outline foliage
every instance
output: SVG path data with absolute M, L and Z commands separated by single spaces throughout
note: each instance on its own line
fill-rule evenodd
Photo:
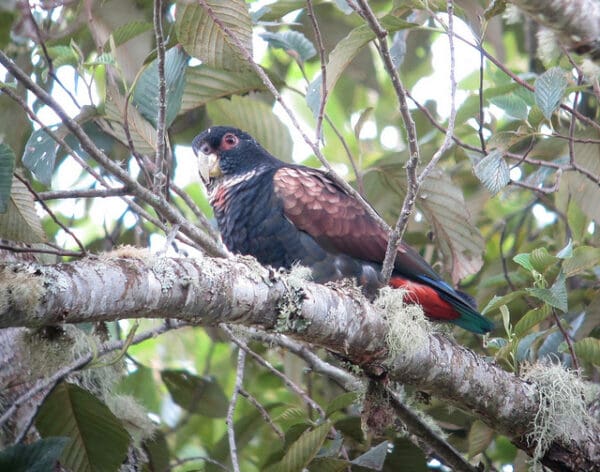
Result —
M 55 261 L 82 256 L 81 248 L 96 254 L 126 244 L 143 246 L 180 253 L 210 249 L 191 234 L 171 234 L 173 221 L 132 189 L 136 185 L 169 194 L 170 203 L 214 240 L 210 208 L 189 156 L 190 141 L 210 124 L 231 124 L 248 131 L 278 158 L 320 166 L 292 124 L 292 118 L 310 130 L 323 120 L 321 148 L 329 163 L 369 200 L 389 224 L 395 223 L 408 187 L 405 167 L 411 156 L 393 82 L 380 57 L 376 31 L 345 2 L 310 2 L 283 0 L 274 2 L 162 1 L 163 29 L 167 37 L 164 67 L 167 144 L 165 181 L 158 180 L 156 163 L 160 65 L 154 34 L 152 1 L 102 2 L 39 2 L 30 13 L 0 9 L 0 42 L 39 87 L 52 94 L 86 131 L 88 139 L 105 153 L 109 164 L 98 162 L 61 119 L 48 117 L 47 107 L 8 76 L 1 79 L 0 118 L 4 132 L 0 146 L 0 237 L 21 244 L 46 243 Z M 457 330 L 457 340 L 519 374 L 526 364 L 542 361 L 579 369 L 584 378 L 597 378 L 600 361 L 599 230 L 600 135 L 598 97 L 579 66 L 581 59 L 561 52 L 553 62 L 542 65 L 527 46 L 523 24 L 509 25 L 491 8 L 486 17 L 494 29 L 478 23 L 488 2 L 478 1 L 455 13 L 475 34 L 462 39 L 475 51 L 481 42 L 484 67 L 460 71 L 453 142 L 423 184 L 404 239 L 417 248 L 442 273 L 476 299 L 498 326 L 482 348 L 477 337 Z M 18 470 L 44 470 L 58 458 L 71 470 L 117 470 L 125 457 L 145 463 L 146 470 L 230 470 L 232 466 L 226 418 L 236 380 L 235 346 L 228 333 L 218 328 L 173 330 L 126 349 L 127 369 L 117 393 L 132 395 L 155 421 L 156 433 L 136 438 L 123 420 L 91 393 L 70 383 L 60 383 L 43 402 L 35 423 L 42 440 L 1 450 L 0 463 Z M 306 361 L 277 348 L 250 341 L 250 347 L 268 363 L 246 360 L 244 385 L 232 419 L 240 470 L 415 470 L 433 470 L 435 463 L 400 431 L 386 431 L 385 437 L 372 437 L 361 428 L 360 399 L 307 368 Z M 422 95 L 423 79 L 440 68 L 439 44 L 446 44 L 444 2 L 381 2 L 370 2 L 390 38 L 393 63 L 409 93 L 409 108 L 416 127 L 422 169 L 441 145 L 450 123 L 446 92 Z M 439 399 L 418 403 L 418 392 L 407 392 L 415 406 L 451 435 L 446 440 L 466 456 L 495 469 L 518 463 L 516 450 L 509 440 L 466 412 L 448 409 Z M 126 338 L 127 320 L 107 326 L 112 338 Z M 282 373 L 306 393 L 300 395 L 275 373 Z M 280 95 L 293 112 L 290 118 L 277 103 Z M 143 321 L 137 330 L 156 330 L 155 322 Z M 340 365 L 340 360 L 321 352 L 324 361 Z M 251 56 L 261 65 L 264 76 L 248 61 Z M 33 202 L 46 201 L 41 217 Z M 24 114 L 25 102 L 36 119 Z

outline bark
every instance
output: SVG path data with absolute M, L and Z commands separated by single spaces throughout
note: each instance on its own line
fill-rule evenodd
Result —
M 5 265 L 0 268 L 0 328 L 48 326 L 59 323 L 73 323 L 143 317 L 176 318 L 204 326 L 220 323 L 232 323 L 259 327 L 266 331 L 282 333 L 301 341 L 324 347 L 363 367 L 371 375 L 385 374 L 390 379 L 415 386 L 472 413 L 500 432 L 512 438 L 521 448 L 531 450 L 524 437 L 531 431 L 538 408 L 539 396 L 537 386 L 526 382 L 440 334 L 428 333 L 422 345 L 408 351 L 391 354 L 385 341 L 389 326 L 384 316 L 353 287 L 321 285 L 264 268 L 251 258 L 227 259 L 204 258 L 196 259 L 174 259 L 152 256 L 142 251 L 130 250 L 125 258 L 101 257 L 48 266 L 32 263 Z M 587 431 L 573 434 L 568 445 L 554 440 L 543 461 L 557 470 L 600 470 L 600 426 L 591 419 Z
M 560 42 L 569 49 L 579 54 L 588 54 L 595 60 L 600 60 L 600 3 L 596 0 L 508 0 L 538 22 L 551 30 L 557 35 Z

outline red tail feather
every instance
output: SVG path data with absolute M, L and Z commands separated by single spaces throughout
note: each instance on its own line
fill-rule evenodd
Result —
M 447 302 L 441 299 L 437 291 L 433 288 L 422 284 L 398 277 L 391 277 L 389 285 L 395 288 L 404 288 L 407 292 L 403 299 L 407 303 L 415 303 L 422 306 L 426 316 L 434 319 L 443 320 L 453 320 L 459 318 L 460 314 Z

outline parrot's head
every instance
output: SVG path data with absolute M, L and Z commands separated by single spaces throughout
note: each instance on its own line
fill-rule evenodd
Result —
M 205 184 L 209 184 L 214 180 L 224 176 L 231 176 L 242 175 L 262 165 L 278 161 L 265 150 L 251 135 L 234 127 L 216 126 L 207 129 L 194 138 L 192 145 L 193 150 L 198 157 L 199 174 Z

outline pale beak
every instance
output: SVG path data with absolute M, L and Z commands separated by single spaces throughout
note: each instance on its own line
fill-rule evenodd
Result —
M 211 178 L 218 177 L 222 175 L 221 169 L 220 169 L 217 155 L 213 152 L 209 154 L 205 154 L 199 151 L 198 156 L 198 166 L 199 174 L 202 180 L 205 184 L 209 183 Z

